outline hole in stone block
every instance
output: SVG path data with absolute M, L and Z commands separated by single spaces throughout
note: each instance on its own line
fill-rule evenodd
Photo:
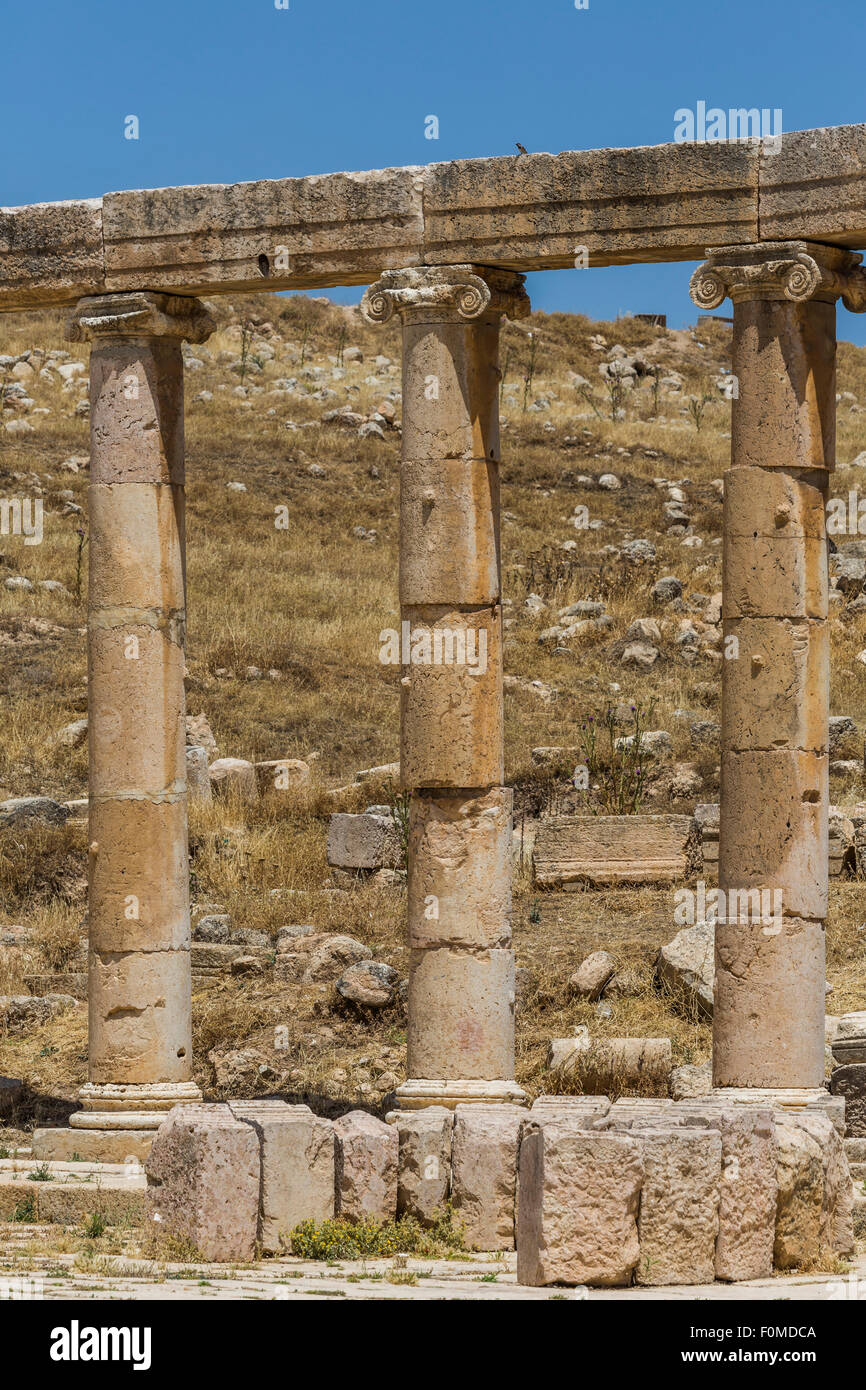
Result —
M 182 1047 L 177 1050 L 177 1058 L 181 1058 L 185 1057 L 186 1053 L 186 1048 Z
M 268 277 L 270 273 L 270 264 L 268 256 L 264 253 L 261 253 L 258 257 L 258 265 L 260 272 L 264 277 Z

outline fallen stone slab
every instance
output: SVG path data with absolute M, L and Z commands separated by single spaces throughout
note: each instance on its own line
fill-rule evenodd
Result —
M 254 764 L 247 760 L 228 757 L 217 759 L 209 765 L 209 775 L 213 795 L 233 795 L 245 803 L 253 804 L 260 799 Z
M 569 987 L 572 993 L 591 1002 L 600 998 L 616 971 L 616 959 L 607 951 L 596 951 L 586 957 L 569 980 Z
M 631 1135 L 587 1131 L 566 1119 L 554 1117 L 525 1121 L 520 1151 L 517 1246 L 517 1283 L 532 1286 L 553 1284 L 614 1286 L 630 1283 L 640 1255 L 637 1220 L 644 1171 L 640 1143 Z
M 713 1017 L 715 962 L 715 929 L 713 923 L 704 921 L 684 928 L 669 942 L 660 949 L 656 962 L 656 976 L 663 989 L 670 995 L 671 1001 L 690 1016 L 708 1019 Z
M 397 868 L 401 859 L 401 851 L 393 817 L 370 814 L 335 813 L 330 818 L 327 848 L 328 863 L 331 867 L 349 871 L 367 870 L 371 871 L 386 867 Z
M 534 878 L 537 885 L 570 889 L 585 884 L 596 886 L 624 883 L 656 883 L 677 881 L 686 877 L 696 861 L 698 845 L 692 817 L 671 815 L 631 815 L 627 816 L 561 816 L 539 821 L 532 856 Z
M 227 1105 L 175 1106 L 159 1127 L 146 1163 L 150 1215 L 159 1232 L 189 1243 L 202 1259 L 221 1262 L 253 1260 L 257 1241 L 261 1176 L 260 1140 L 252 1127 L 236 1118 Z
M 452 1140 L 454 1112 L 441 1106 L 430 1106 L 419 1110 L 389 1112 L 385 1120 L 397 1130 L 399 1143 L 397 1215 L 410 1215 L 426 1225 L 443 1212 L 451 1190 Z
M 642 1130 L 639 1134 L 644 1170 L 638 1222 L 640 1256 L 636 1271 L 637 1283 L 651 1286 L 712 1283 L 715 1277 L 716 1242 L 719 1226 L 719 1206 L 722 1177 L 722 1139 L 716 1131 L 678 1128 Z
M 477 1105 L 459 1104 L 455 1107 L 452 1146 L 452 1203 L 455 1213 L 464 1226 L 466 1245 L 475 1250 L 513 1250 L 515 1243 L 516 1199 L 518 1160 L 521 1127 L 526 1117 L 525 1108 L 514 1105 Z
M 288 1251 L 290 1232 L 302 1222 L 309 1220 L 320 1222 L 333 1218 L 335 1206 L 334 1193 L 335 1158 L 334 1129 L 330 1121 L 317 1117 L 306 1105 L 293 1106 L 278 1100 L 230 1101 L 229 1108 L 233 1116 L 254 1129 L 259 1147 L 261 1166 L 261 1190 L 258 1234 L 263 1250 L 270 1252 Z
M 353 1111 L 333 1121 L 336 1144 L 336 1214 L 352 1222 L 371 1220 L 386 1222 L 394 1219 L 397 1211 L 398 1193 L 399 1132 L 394 1126 L 383 1122 L 363 1111 Z

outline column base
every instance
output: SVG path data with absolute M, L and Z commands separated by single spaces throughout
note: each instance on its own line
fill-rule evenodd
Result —
M 435 1106 L 453 1109 L 459 1104 L 507 1104 L 526 1105 L 527 1097 L 523 1089 L 513 1080 L 451 1080 L 409 1079 L 400 1085 L 395 1092 L 397 1107 L 402 1110 L 412 1110 Z
M 78 1093 L 82 1109 L 70 1116 L 69 1125 L 75 1129 L 103 1129 L 108 1130 L 157 1129 L 168 1111 L 178 1104 L 197 1104 L 202 1102 L 202 1092 L 194 1081 L 172 1083 L 120 1084 L 102 1084 L 86 1083 Z
M 124 1085 L 86 1083 L 78 1093 L 83 1108 L 69 1117 L 69 1128 L 47 1128 L 34 1131 L 32 1145 L 34 1158 L 43 1161 L 49 1160 L 111 1162 L 124 1162 L 129 1158 L 144 1160 L 149 1153 L 156 1132 L 170 1110 L 178 1104 L 200 1104 L 203 1098 L 199 1086 L 191 1082 Z
M 50 1161 L 122 1164 L 134 1159 L 139 1165 L 146 1160 L 156 1135 L 156 1129 L 127 1129 L 119 1130 L 58 1128 L 36 1129 L 32 1139 L 32 1152 L 34 1160 L 41 1162 Z

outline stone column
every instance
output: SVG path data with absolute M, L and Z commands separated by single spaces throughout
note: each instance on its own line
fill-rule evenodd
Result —
M 386 272 L 365 294 L 361 309 L 369 322 L 382 323 L 398 310 L 403 324 L 403 422 L 400 519 L 401 689 L 401 785 L 410 791 L 408 922 L 410 964 L 407 1080 L 397 1092 L 401 1109 L 469 1101 L 523 1101 L 524 1094 L 514 1081 L 514 961 L 511 940 L 511 792 L 504 788 L 502 638 L 499 521 L 498 341 L 501 315 L 525 316 L 530 310 L 521 275 L 463 265 Z
M 713 1077 L 715 1087 L 794 1090 L 821 1088 L 824 1075 L 824 928 L 828 891 L 828 720 L 829 686 L 828 569 L 824 503 L 835 458 L 835 300 L 860 308 L 864 290 L 859 254 L 802 241 L 715 249 L 691 279 L 692 300 L 702 309 L 713 309 L 729 295 L 734 305 L 732 459 L 725 477 L 723 556 L 723 623 L 721 793 L 719 884 L 713 1041 Z
M 145 1153 L 164 1112 L 178 1102 L 202 1098 L 192 1078 L 190 941 L 185 746 L 184 647 L 185 609 L 183 367 L 180 341 L 202 342 L 215 325 L 198 300 L 160 294 L 129 293 L 82 299 L 67 331 L 73 341 L 90 340 L 91 463 L 88 646 L 89 690 L 89 1080 L 80 1093 L 82 1109 L 72 1116 L 65 1146 L 86 1159 Z M 43 1148 L 52 1132 L 41 1131 Z

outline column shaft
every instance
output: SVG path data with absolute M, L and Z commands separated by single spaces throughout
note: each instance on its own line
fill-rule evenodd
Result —
M 733 369 L 737 385 L 732 418 L 732 466 L 725 476 L 723 559 L 723 624 L 721 802 L 713 1057 L 714 1086 L 793 1089 L 821 1087 L 824 1073 L 824 928 L 828 891 L 828 738 L 829 670 L 828 588 L 825 501 L 835 444 L 835 302 L 846 274 L 860 259 L 834 248 L 792 243 L 719 250 L 692 278 L 693 298 L 702 306 L 714 307 L 729 293 L 734 303 Z
M 81 303 L 70 336 L 91 338 L 91 441 L 88 651 L 90 787 L 89 926 L 89 1083 L 80 1094 L 84 1108 L 71 1122 L 84 1128 L 151 1127 L 171 1104 L 201 1095 L 192 1080 L 191 990 L 185 747 L 184 648 L 185 612 L 183 381 L 181 338 L 203 341 L 213 324 L 196 300 L 141 294 L 107 296 Z
M 410 792 L 408 927 L 410 966 L 407 1080 L 397 1093 L 401 1105 L 454 1104 L 461 1100 L 520 1100 L 523 1094 L 514 1082 L 514 962 L 511 941 L 511 792 L 504 785 L 502 637 L 499 531 L 498 343 L 501 314 L 529 312 L 521 276 L 467 266 L 388 273 L 365 295 L 364 312 L 378 322 L 398 308 L 403 322 L 403 433 L 400 518 L 400 594 L 404 652 L 401 686 L 401 782 Z

